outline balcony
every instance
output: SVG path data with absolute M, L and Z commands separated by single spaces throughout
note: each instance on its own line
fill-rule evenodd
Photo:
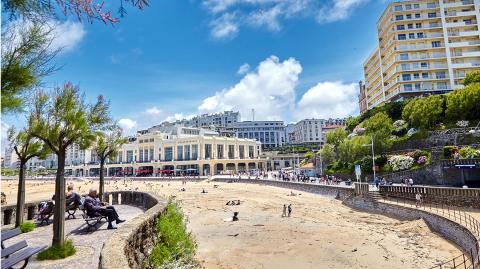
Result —
M 480 50 L 478 51 L 464 51 L 466 52 L 460 51 L 456 52 L 451 55 L 454 57 L 480 57 Z
M 411 71 L 413 71 L 430 70 L 435 69 L 447 69 L 448 67 L 446 63 L 438 63 L 436 64 L 431 64 L 423 67 L 419 65 L 411 66 L 407 66 L 401 67 L 403 66 L 398 66 L 394 69 L 398 72 Z
M 469 41 L 453 42 L 449 43 L 450 47 L 458 47 L 473 46 L 480 45 L 480 40 L 472 40 L 474 41 Z
M 445 16 L 448 17 L 453 17 L 470 16 L 475 16 L 476 14 L 475 10 L 470 10 L 472 11 L 454 11 L 446 12 Z
M 454 27 L 461 27 L 475 25 L 478 23 L 475 21 L 469 21 L 471 22 L 467 21 L 468 22 L 463 21 L 461 22 L 448 22 L 444 25 L 449 28 Z
M 444 8 L 461 7 L 469 5 L 473 5 L 474 3 L 474 1 L 472 0 L 466 0 L 468 1 L 463 1 L 447 3 L 444 3 Z
M 417 45 L 400 45 L 396 47 L 396 50 L 399 51 L 419 50 L 426 49 L 435 49 L 444 48 L 444 44 L 442 44 L 439 46 L 435 47 L 431 45 L 419 44 L 415 44 Z
M 463 31 L 449 32 L 448 35 L 450 37 L 459 37 L 472 36 L 476 36 L 480 35 L 480 31 L 476 30 L 471 30 L 469 31 Z
M 480 63 L 476 63 L 469 62 L 465 63 L 452 63 L 452 67 L 455 68 L 475 68 L 473 67 L 477 68 L 480 67 Z
M 436 59 L 445 58 L 447 54 L 443 53 L 432 53 L 434 54 L 424 55 L 408 55 L 408 58 L 405 59 L 404 57 L 403 60 L 400 56 L 396 56 L 395 59 L 397 61 L 404 61 L 419 60 L 423 60 Z

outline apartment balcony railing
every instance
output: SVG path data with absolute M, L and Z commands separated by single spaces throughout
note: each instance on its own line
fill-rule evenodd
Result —
M 418 65 L 412 66 L 398 66 L 394 69 L 398 72 L 403 71 L 418 71 L 425 70 L 440 69 L 444 69 L 448 68 L 448 66 L 445 62 L 445 64 L 431 64 L 427 66 L 423 66 L 423 67 Z
M 404 17 L 401 19 L 397 19 L 396 17 L 392 17 L 390 21 L 392 22 L 407 21 L 423 20 L 428 19 L 436 19 L 441 18 L 440 14 L 431 15 L 427 15 L 423 14 L 422 15 L 415 17 L 408 18 Z
M 427 78 L 407 78 L 399 77 L 394 80 L 397 82 L 422 82 L 434 80 L 445 80 L 449 79 L 449 76 L 431 76 Z
M 470 36 L 476 36 L 480 35 L 480 32 L 477 30 L 473 30 L 469 31 L 465 31 L 449 32 L 448 35 L 450 37 Z
M 402 61 L 421 60 L 425 60 L 434 59 L 445 58 L 447 54 L 443 53 L 432 53 L 434 54 L 422 55 L 418 55 L 412 54 L 414 55 L 408 55 L 408 57 L 407 58 L 403 58 L 398 55 L 395 58 L 396 61 Z
M 474 41 L 469 41 L 455 42 L 451 42 L 449 43 L 450 47 L 456 47 L 473 46 L 478 45 L 480 44 L 480 40 L 472 40 Z
M 398 45 L 396 48 L 397 51 L 405 51 L 414 50 L 429 49 L 444 48 L 444 44 L 440 44 L 439 46 L 435 46 L 423 44 L 417 44 L 415 45 Z
M 391 10 L 393 12 L 407 11 L 411 11 L 427 9 L 432 9 L 439 8 L 439 5 L 435 3 L 429 3 L 427 4 L 421 4 L 420 3 L 419 8 L 404 8 L 403 6 L 397 7 L 392 7 Z
M 468 16 L 475 16 L 476 14 L 475 10 L 470 10 L 472 11 L 455 11 L 445 12 L 445 16 L 450 17 Z
M 480 50 L 476 51 L 457 51 L 452 54 L 452 56 L 457 57 L 476 57 L 480 56 Z
M 462 21 L 460 22 L 448 22 L 444 25 L 449 28 L 454 27 L 459 27 L 475 25 L 477 24 L 477 21 Z
M 392 98 L 392 97 L 401 93 L 418 93 L 434 91 L 449 91 L 451 87 L 447 86 L 441 86 L 435 85 L 425 86 L 421 86 L 425 88 L 416 89 L 414 88 L 407 88 L 406 89 L 404 85 L 400 85 L 402 86 L 398 86 L 395 90 L 386 95 L 385 99 L 388 100 Z
M 460 7 L 468 5 L 473 5 L 474 3 L 474 1 L 472 0 L 468 0 L 466 1 L 462 1 L 454 2 L 444 3 L 444 7 L 447 8 L 456 7 Z
M 452 67 L 455 68 L 465 68 L 480 67 L 480 63 L 478 62 L 468 62 L 464 63 L 452 63 Z

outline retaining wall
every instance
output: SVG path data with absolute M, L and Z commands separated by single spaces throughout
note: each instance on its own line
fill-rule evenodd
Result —
M 407 208 L 400 206 L 378 202 L 372 200 L 368 198 L 356 197 L 351 197 L 344 200 L 343 204 L 356 209 L 373 213 L 386 215 L 395 218 L 405 220 L 409 220 L 424 219 L 425 221 L 433 231 L 440 234 L 447 239 L 459 246 L 465 253 L 473 254 L 474 261 L 478 263 L 480 255 L 476 238 L 468 229 L 457 223 L 441 216 L 428 212 L 412 208 Z
M 119 191 L 105 194 L 108 201 L 112 204 L 127 204 L 145 208 L 147 212 L 129 221 L 122 226 L 105 242 L 100 255 L 99 269 L 112 269 L 143 268 L 144 260 L 145 262 L 158 240 L 156 228 L 159 216 L 166 210 L 167 202 L 161 199 L 157 196 L 151 193 L 128 191 Z
M 324 185 L 308 183 L 294 182 L 275 180 L 254 179 L 250 179 L 226 178 L 216 177 L 211 180 L 213 181 L 226 182 L 245 183 L 252 184 L 265 185 L 283 188 L 300 191 L 323 195 L 325 196 L 336 197 L 342 200 L 349 196 L 353 195 L 354 190 L 353 188 L 337 186 L 329 185 Z

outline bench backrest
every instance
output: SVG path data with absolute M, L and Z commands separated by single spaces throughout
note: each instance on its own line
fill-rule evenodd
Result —
M 21 232 L 20 228 L 16 228 L 16 229 L 9 230 L 1 233 L 1 240 L 2 242 L 6 240 L 16 236 L 20 234 L 21 234 Z
M 1 251 L 1 258 L 3 258 L 12 254 L 28 246 L 26 241 L 24 240 L 21 241 L 16 243 L 11 246 L 10 246 L 6 248 Z

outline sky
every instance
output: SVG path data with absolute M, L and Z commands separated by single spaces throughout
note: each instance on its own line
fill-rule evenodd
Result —
M 68 81 L 78 85 L 92 103 L 100 93 L 110 100 L 113 116 L 127 133 L 169 120 L 228 110 L 240 111 L 242 120 L 250 120 L 255 109 L 255 120 L 283 120 L 288 123 L 307 118 L 335 118 L 358 114 L 358 81 L 363 79 L 363 62 L 376 45 L 376 23 L 387 3 L 381 0 L 173 0 L 153 1 L 143 10 L 127 7 L 128 14 L 113 26 L 97 21 L 92 23 L 80 22 L 74 18 L 60 17 L 58 21 L 52 21 L 57 27 L 54 46 L 64 48 L 55 61 L 63 68 L 45 79 L 44 88 L 51 89 Z M 4 117 L 2 121 L 2 134 L 7 126 L 15 125 L 23 121 L 24 115 Z M 108 7 L 115 13 L 118 8 L 117 1 L 111 1 Z

